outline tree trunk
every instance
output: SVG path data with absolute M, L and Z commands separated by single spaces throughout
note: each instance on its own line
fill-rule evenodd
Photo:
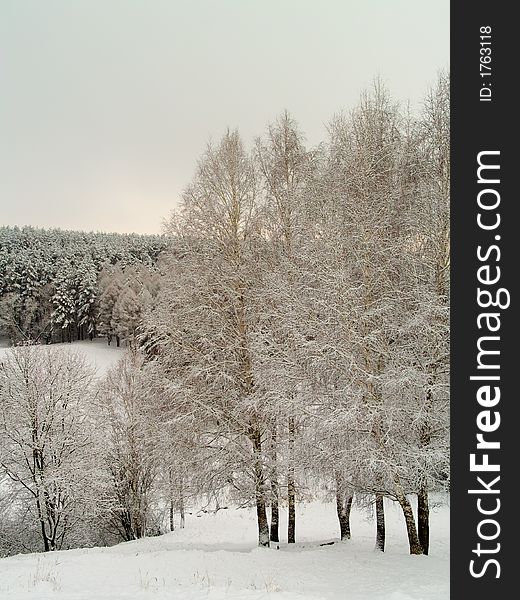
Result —
M 402 509 L 406 524 L 410 554 L 415 555 L 424 554 L 418 537 L 416 525 L 411 505 L 407 498 L 403 495 L 398 498 L 399 503 Z
M 174 526 L 174 503 L 173 499 L 170 500 L 169 517 L 169 521 L 170 531 L 174 531 L 175 527 Z
M 295 543 L 295 523 L 296 519 L 295 510 L 295 490 L 294 467 L 294 452 L 295 430 L 295 424 L 294 417 L 289 417 L 288 424 L 289 439 L 288 450 L 288 459 L 289 463 L 287 480 L 288 484 L 288 543 Z
M 39 496 L 39 492 L 36 498 L 37 509 L 39 518 L 42 537 L 44 548 L 44 552 L 48 552 L 50 550 L 49 546 L 49 542 L 46 531 L 45 522 L 42 512 L 41 502 Z
M 424 554 L 428 555 L 429 549 L 429 502 L 427 484 L 424 480 L 420 486 L 417 494 L 418 504 L 418 523 L 417 523 L 419 542 L 422 548 Z M 421 430 L 420 436 L 421 446 L 426 449 L 431 443 L 431 428 L 426 423 Z M 432 389 L 433 383 L 433 377 L 430 377 L 428 383 L 429 385 L 426 396 L 428 412 L 430 413 L 433 409 L 433 393 Z
M 260 432 L 257 427 L 251 425 L 251 437 L 255 459 L 254 466 L 255 488 L 256 509 L 257 513 L 258 533 L 258 545 L 262 547 L 269 547 L 270 541 L 269 527 L 267 518 L 265 498 L 265 482 L 261 454 L 261 437 Z
M 340 534 L 341 540 L 351 539 L 350 520 L 350 515 L 353 499 L 353 495 L 345 495 L 338 491 L 336 493 L 336 500 L 337 512 L 340 528 Z
M 340 472 L 336 471 L 335 473 L 336 491 L 336 506 L 338 519 L 340 527 L 340 536 L 341 540 L 350 539 L 351 537 L 350 522 L 350 515 L 353 499 L 353 495 L 348 492 L 343 478 Z
M 182 530 L 185 526 L 185 510 L 184 497 L 183 480 L 182 475 L 180 479 L 179 498 L 180 521 L 180 527 Z
M 272 483 L 271 486 L 272 490 L 271 509 L 270 541 L 275 542 L 279 542 L 279 504 L 278 495 L 277 484 Z
M 41 523 L 42 536 L 43 540 L 44 548 L 44 552 L 48 552 L 50 551 L 49 542 L 45 532 L 45 527 L 44 523 Z
M 174 521 L 175 499 L 175 491 L 174 486 L 173 473 L 171 468 L 169 468 L 168 473 L 168 479 L 170 496 L 169 511 L 169 525 L 170 531 L 174 531 L 175 527 Z
M 429 549 L 429 504 L 428 491 L 425 485 L 422 485 L 419 490 L 417 495 L 418 499 L 418 534 L 419 542 L 425 555 L 428 555 Z
M 375 499 L 376 519 L 376 549 L 385 552 L 385 543 L 386 531 L 385 524 L 384 503 L 384 499 L 381 494 L 377 494 Z
M 257 492 L 256 503 L 259 538 L 258 544 L 262 547 L 270 547 L 269 534 L 269 528 L 267 518 L 265 502 L 261 494 Z
M 276 446 L 277 442 L 276 421 L 273 426 L 272 435 L 272 445 L 271 460 L 272 462 L 270 479 L 271 483 L 271 513 L 270 536 L 270 541 L 275 542 L 279 542 L 279 494 L 278 483 L 277 460 L 277 451 Z

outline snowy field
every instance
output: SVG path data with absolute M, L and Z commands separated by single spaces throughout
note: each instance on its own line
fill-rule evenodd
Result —
M 445 600 L 449 598 L 449 509 L 445 504 L 432 510 L 431 552 L 429 556 L 408 556 L 404 525 L 397 506 L 387 503 L 387 550 L 384 554 L 374 551 L 374 523 L 363 510 L 355 509 L 352 516 L 352 541 L 323 546 L 319 545 L 338 538 L 334 505 L 315 503 L 299 507 L 297 526 L 298 543 L 290 548 L 282 541 L 280 548 L 262 549 L 256 547 L 256 526 L 252 510 L 228 508 L 213 514 L 187 515 L 186 528 L 157 537 L 124 543 L 108 548 L 80 549 L 44 554 L 19 555 L 0 560 L 0 598 L 7 600 L 37 599 L 42 600 L 267 600 Z M 282 515 L 281 531 L 287 526 Z
M 109 347 L 105 338 L 99 338 L 94 340 L 78 341 L 71 343 L 52 344 L 52 348 L 62 348 L 80 352 L 85 355 L 87 360 L 96 370 L 97 376 L 103 376 L 110 367 L 114 365 L 124 352 L 124 347 L 117 348 L 114 341 Z M 0 341 L 0 360 L 8 348 L 7 339 L 3 338 Z
M 429 556 L 409 556 L 402 512 L 391 501 L 386 504 L 387 532 L 387 550 L 384 554 L 374 551 L 375 523 L 364 510 L 354 507 L 352 515 L 352 541 L 320 546 L 337 539 L 338 527 L 334 504 L 315 503 L 298 506 L 297 544 L 289 546 L 282 541 L 278 548 L 262 549 L 256 547 L 257 536 L 255 516 L 253 510 L 229 508 L 214 514 L 187 514 L 186 528 L 157 537 L 130 542 L 107 548 L 80 549 L 44 554 L 29 554 L 0 559 L 0 599 L 5 600 L 174 600 L 344 600 L 444 600 L 449 598 L 449 508 L 445 497 L 431 512 L 431 547 Z M 120 358 L 125 350 L 106 345 L 106 340 L 100 339 L 93 342 L 88 341 L 57 345 L 83 352 L 100 377 Z M 282 510 L 280 532 L 286 532 L 286 515 Z M 6 348 L 0 346 L 0 360 Z

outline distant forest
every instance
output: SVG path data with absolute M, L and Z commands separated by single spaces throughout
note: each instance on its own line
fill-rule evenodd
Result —
M 4 227 L 0 228 L 0 335 L 7 337 L 14 343 L 30 340 L 45 343 L 81 340 L 106 335 L 109 343 L 113 340 L 118 344 L 135 330 L 143 305 L 153 294 L 155 265 L 161 252 L 168 245 L 166 236 L 129 234 L 82 232 L 26 227 Z

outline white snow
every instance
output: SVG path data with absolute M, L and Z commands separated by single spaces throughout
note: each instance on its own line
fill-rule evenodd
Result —
M 256 525 L 253 510 L 229 508 L 213 514 L 187 515 L 186 528 L 160 536 L 121 544 L 107 548 L 78 549 L 45 554 L 18 555 L 0 560 L 0 597 L 9 600 L 225 600 L 443 600 L 449 598 L 449 508 L 444 504 L 431 511 L 431 550 L 429 556 L 409 556 L 400 508 L 387 502 L 387 552 L 374 552 L 374 521 L 368 519 L 365 511 L 354 507 L 352 517 L 353 540 L 323 546 L 318 544 L 337 539 L 338 530 L 334 504 L 314 503 L 299 506 L 297 525 L 297 544 L 290 547 L 283 541 L 279 548 L 263 549 L 256 547 Z M 282 513 L 281 532 L 286 528 L 286 514 Z
M 109 346 L 105 338 L 98 338 L 94 340 L 77 341 L 70 343 L 63 343 L 53 344 L 51 348 L 62 348 L 80 352 L 84 354 L 87 360 L 96 370 L 96 374 L 101 377 L 117 362 L 122 355 L 125 349 L 124 347 L 117 348 L 115 341 Z M 0 341 L 0 359 L 8 350 L 7 341 L 4 339 Z
M 386 505 L 387 534 L 385 554 L 374 551 L 374 522 L 363 509 L 355 507 L 352 514 L 352 541 L 338 542 L 338 525 L 333 503 L 314 503 L 298 505 L 297 544 L 289 546 L 282 538 L 287 526 L 285 510 L 281 512 L 282 541 L 278 548 L 262 549 L 256 547 L 257 532 L 254 510 L 229 508 L 213 514 L 187 515 L 185 529 L 163 535 L 105 548 L 77 549 L 45 554 L 27 554 L 0 559 L 0 599 L 5 600 L 268 600 L 444 600 L 449 598 L 449 509 L 445 499 L 431 511 L 431 547 L 429 556 L 409 556 L 403 517 L 399 507 L 388 501 Z M 125 349 L 107 345 L 104 339 L 56 345 L 82 351 L 101 377 L 122 355 Z M 334 545 L 319 546 L 333 540 L 337 541 Z M 0 359 L 7 348 L 0 347 Z

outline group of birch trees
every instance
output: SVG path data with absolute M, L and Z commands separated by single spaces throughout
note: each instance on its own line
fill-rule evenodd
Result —
M 260 546 L 279 540 L 279 502 L 287 503 L 289 521 L 287 536 L 289 543 L 296 540 L 295 502 L 304 496 L 308 479 L 316 476 L 334 483 L 342 539 L 350 536 L 349 516 L 353 500 L 375 503 L 378 549 L 385 550 L 383 497 L 394 499 L 402 508 L 412 554 L 429 552 L 429 491 L 446 485 L 449 477 L 448 438 L 449 284 L 449 79 L 442 75 L 426 99 L 419 119 L 401 110 L 378 80 L 351 113 L 336 115 L 329 125 L 327 143 L 309 150 L 295 120 L 285 111 L 248 152 L 237 131 L 228 131 L 217 144 L 209 144 L 168 228 L 172 239 L 158 296 L 145 318 L 146 350 L 162 379 L 171 421 L 196 423 L 199 445 L 208 453 L 209 481 L 255 503 Z M 417 522 L 410 499 L 415 494 L 418 500 Z

